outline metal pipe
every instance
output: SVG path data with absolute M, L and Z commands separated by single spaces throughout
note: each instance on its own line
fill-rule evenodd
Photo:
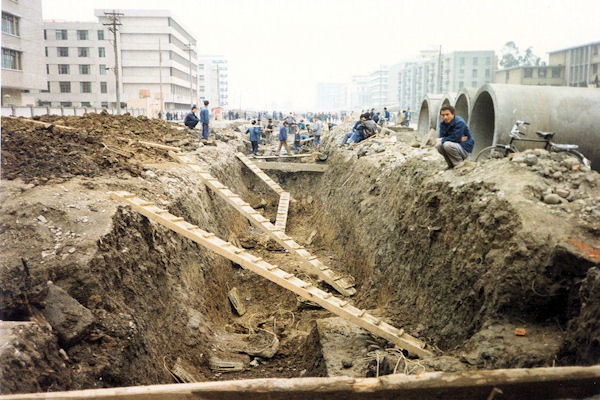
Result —
M 428 134 L 431 129 L 437 129 L 436 125 L 440 102 L 442 98 L 442 94 L 427 94 L 423 100 L 421 106 L 419 113 L 418 128 L 418 134 Z
M 511 128 L 516 120 L 530 121 L 527 137 L 536 138 L 535 131 L 550 131 L 556 133 L 553 139 L 556 143 L 580 145 L 579 150 L 591 160 L 593 169 L 600 170 L 600 111 L 600 90 L 593 88 L 587 88 L 491 84 L 485 84 L 478 91 L 473 101 L 469 125 L 475 140 L 474 154 L 485 147 L 497 143 L 508 143 Z M 519 143 L 517 147 L 523 149 L 535 146 Z
M 477 88 L 464 88 L 459 91 L 454 103 L 454 106 L 456 111 L 456 115 L 461 116 L 468 124 L 470 115 L 472 100 L 477 91 Z

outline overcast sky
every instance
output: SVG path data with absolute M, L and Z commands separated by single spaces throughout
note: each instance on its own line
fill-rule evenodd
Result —
M 110 0 L 42 0 L 44 19 L 95 21 L 93 10 L 100 8 L 133 9 L 169 9 L 198 39 L 198 53 L 224 54 L 229 62 L 230 106 L 261 109 L 284 108 L 305 109 L 315 106 L 317 82 L 346 82 L 352 75 L 367 73 L 382 65 L 391 64 L 418 56 L 421 49 L 442 47 L 443 52 L 458 50 L 495 50 L 498 54 L 506 41 L 515 41 L 520 48 L 533 47 L 535 53 L 546 60 L 548 51 L 600 40 L 600 0 L 379 0 L 365 1 L 347 0 Z

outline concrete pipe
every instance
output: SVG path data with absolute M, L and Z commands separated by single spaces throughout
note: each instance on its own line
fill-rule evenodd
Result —
M 431 129 L 437 129 L 436 125 L 437 119 L 437 115 L 439 108 L 440 103 L 443 96 L 440 94 L 427 94 L 422 102 L 421 107 L 419 112 L 418 129 L 418 134 L 428 134 Z
M 554 142 L 564 144 L 578 144 L 581 152 L 591 160 L 593 169 L 600 171 L 600 90 L 593 88 L 587 88 L 490 84 L 485 84 L 478 91 L 473 101 L 469 125 L 475 140 L 474 155 L 487 146 L 497 143 L 508 143 L 510 130 L 516 120 L 522 120 L 532 123 L 527 129 L 527 138 L 537 138 L 534 131 L 555 131 Z M 521 142 L 516 144 L 516 148 L 522 149 L 536 147 L 534 143 Z
M 455 100 L 454 106 L 456 111 L 456 115 L 461 116 L 468 124 L 471 109 L 472 101 L 477 91 L 477 88 L 464 88 L 459 91 L 457 96 Z
M 454 105 L 457 94 L 456 92 L 452 92 L 444 95 L 441 99 L 438 110 L 437 109 L 436 125 L 435 129 L 439 131 L 439 126 L 441 122 L 440 111 L 441 113 L 441 107 L 446 106 L 452 106 Z

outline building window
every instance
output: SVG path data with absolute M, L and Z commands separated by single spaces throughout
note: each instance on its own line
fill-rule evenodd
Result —
M 67 30 L 56 30 L 56 40 L 67 40 L 68 38 Z
M 486 69 L 485 72 L 485 77 L 486 79 L 490 79 L 491 73 L 490 69 Z
M 98 50 L 98 57 L 103 58 L 105 57 L 105 48 L 103 47 L 99 47 Z
M 538 71 L 538 77 L 543 78 L 547 77 L 546 76 L 546 68 L 539 68 Z
M 487 66 L 491 65 L 491 57 L 487 56 L 489 57 L 486 57 L 486 65 L 489 65 Z
M 524 78 L 532 78 L 533 69 L 531 68 L 525 68 L 524 71 Z
M 460 57 L 459 60 L 460 65 L 463 66 L 464 66 L 465 62 L 465 58 L 464 57 Z
M 44 40 L 47 40 L 47 30 L 45 29 L 44 28 L 43 33 Z
M 70 93 L 71 91 L 71 82 L 59 82 L 60 93 Z
M 478 64 L 478 57 L 474 57 L 473 56 L 472 61 L 473 66 L 477 66 Z
M 14 16 L 14 15 L 3 12 L 2 15 L 2 32 L 10 35 L 19 36 L 19 17 Z
M 10 49 L 2 48 L 2 68 L 9 69 L 17 70 L 21 70 L 21 52 L 16 51 Z
M 101 64 L 99 66 L 99 71 L 100 75 L 106 75 L 107 71 L 106 66 L 107 65 Z
M 560 67 L 552 67 L 552 78 L 560 78 L 561 74 L 561 72 Z
M 88 40 L 88 31 L 86 30 L 77 30 L 77 39 L 80 40 Z
M 69 48 L 67 47 L 57 47 L 57 56 L 60 57 L 68 57 L 69 55 Z
M 199 64 L 199 68 L 200 70 L 204 70 L 204 64 Z
M 505 71 L 505 83 L 508 83 L 510 74 L 510 71 L 506 70 L 508 71 Z
M 464 75 L 464 69 L 461 68 L 459 71 L 460 76 L 461 75 Z
M 91 93 L 91 82 L 80 82 L 80 85 L 81 93 Z
M 477 81 L 472 81 L 472 83 L 471 87 L 476 88 L 477 86 Z
M 72 107 L 72 102 L 66 101 L 62 101 L 64 102 L 60 102 L 61 107 Z
M 104 31 L 102 30 L 98 30 L 97 32 L 98 40 L 104 40 Z
M 59 64 L 58 67 L 58 74 L 69 74 L 69 65 L 67 64 Z
M 45 90 L 41 90 L 41 93 L 49 93 L 50 91 L 50 83 L 51 82 L 47 81 L 47 89 Z M 49 103 L 48 105 L 50 105 Z
M 101 102 L 101 107 L 104 108 L 108 108 L 108 102 Z
M 107 94 L 107 82 L 100 82 L 100 87 L 101 93 L 105 94 L 106 92 Z
M 79 65 L 79 73 L 82 75 L 86 75 L 90 74 L 90 65 Z
M 472 71 L 472 78 L 477 78 L 477 70 L 475 69 L 473 70 Z
M 48 47 L 45 47 L 45 56 L 48 57 Z
M 81 57 L 89 57 L 89 48 L 85 47 L 79 47 L 78 50 L 78 56 Z
M 84 107 L 91 107 L 91 103 L 89 102 L 81 102 L 81 106 Z
M 48 76 L 50 73 L 50 71 L 49 64 L 46 64 L 46 69 Z

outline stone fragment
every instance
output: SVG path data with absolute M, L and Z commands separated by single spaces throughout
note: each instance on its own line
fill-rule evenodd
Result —
M 528 154 L 525 158 L 525 163 L 529 166 L 533 166 L 537 164 L 538 160 L 537 156 L 534 154 Z
M 546 195 L 545 195 L 543 199 L 544 203 L 549 204 L 557 204 L 561 203 L 561 199 L 559 195 L 554 193 Z
M 44 224 L 48 222 L 46 218 L 44 216 L 40 215 L 36 218 L 41 222 L 44 223 Z

